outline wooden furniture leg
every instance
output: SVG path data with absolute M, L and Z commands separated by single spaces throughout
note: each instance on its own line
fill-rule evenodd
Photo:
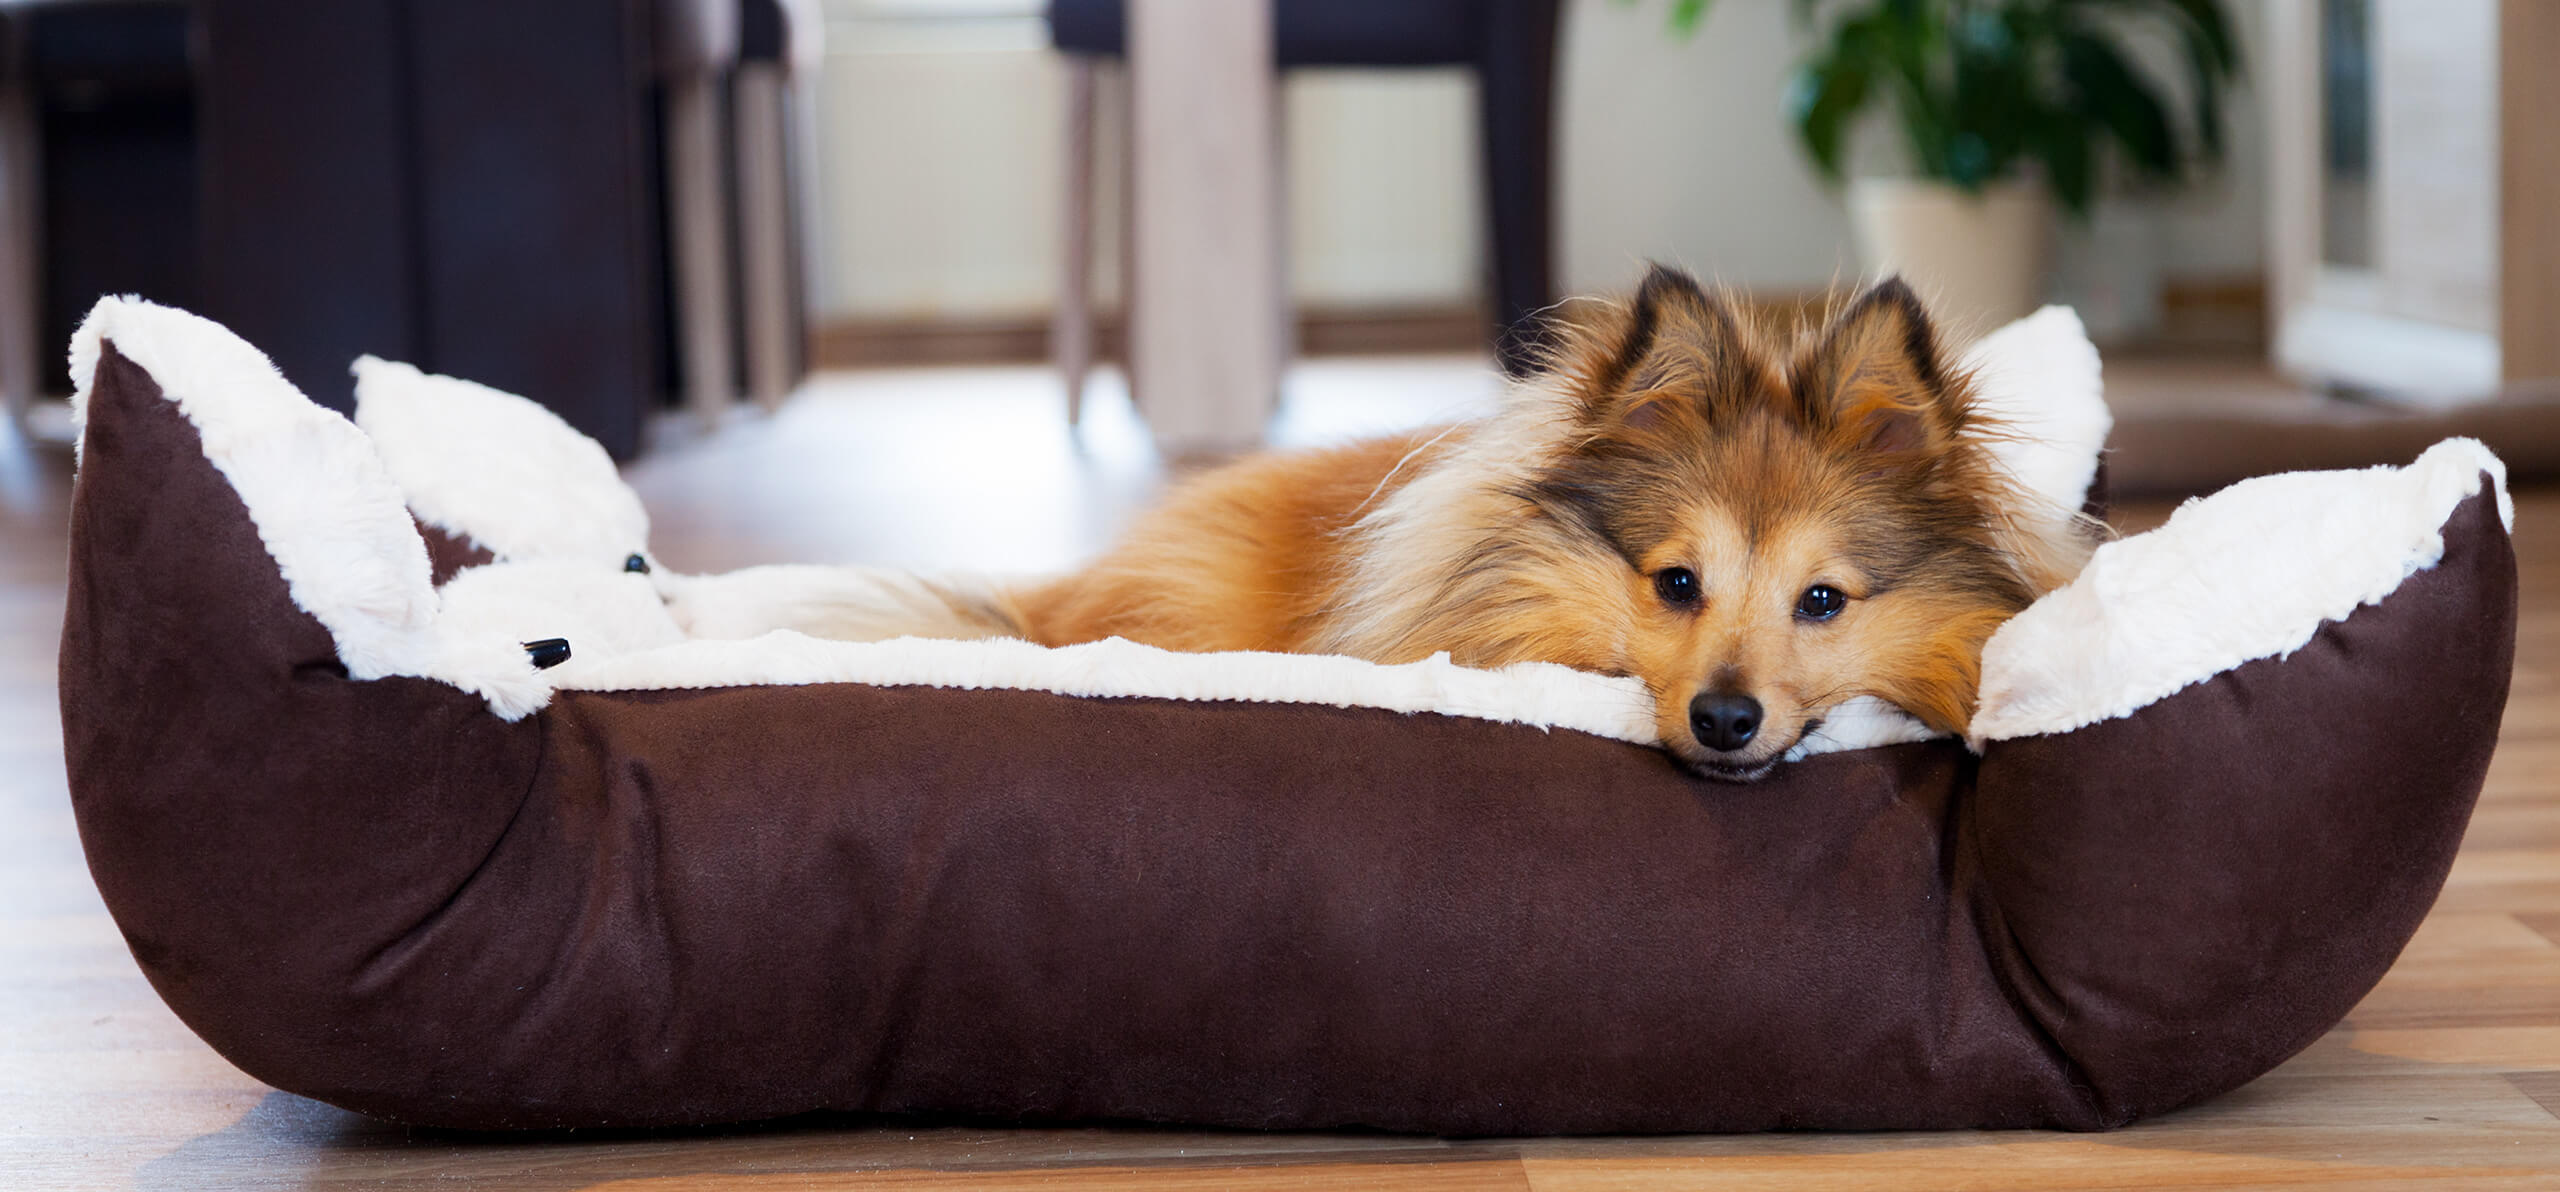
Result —
M 1276 100 L 1268 0 L 1133 0 L 1129 7 L 1132 83 L 1136 273 L 1130 305 L 1128 354 L 1133 392 L 1163 451 L 1177 457 L 1238 451 L 1258 444 L 1275 402 L 1280 368 L 1274 139 Z
M 716 419 L 728 409 L 735 395 L 728 230 L 719 95 L 716 76 L 688 73 L 669 80 L 666 90 L 666 151 L 672 263 L 685 402 L 699 416 Z
M 762 61 L 741 65 L 732 86 L 737 167 L 740 305 L 748 396 L 765 409 L 777 408 L 790 391 L 795 370 L 791 188 L 787 150 L 791 144 L 789 84 L 781 67 Z
M 5 394 L 7 413 L 21 436 L 34 434 L 28 418 L 39 397 L 41 368 L 39 283 L 41 255 L 41 156 L 31 89 L 21 62 L 0 63 L 0 394 Z M 13 51 L 19 39 L 10 38 Z
M 1094 317 L 1092 303 L 1093 223 L 1095 214 L 1096 92 L 1097 63 L 1086 55 L 1068 55 L 1067 70 L 1065 199 L 1063 207 L 1061 286 L 1051 320 L 1050 347 L 1065 389 L 1067 422 L 1071 428 L 1080 420 L 1084 387 L 1094 356 Z

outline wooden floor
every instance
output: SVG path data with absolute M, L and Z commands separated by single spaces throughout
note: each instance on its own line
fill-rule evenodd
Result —
M 2276 1072 L 2221 1100 L 2111 1134 L 1963 1133 L 1459 1141 L 1360 1134 L 1259 1134 L 1120 1129 L 1022 1130 L 837 1120 L 684 1135 L 490 1138 L 405 1130 L 264 1088 L 217 1057 L 168 1014 L 139 975 L 86 874 L 64 791 L 52 674 L 62 601 L 65 459 L 0 441 L 0 1189 L 515 1188 L 527 1189 L 1156 1188 L 1946 1189 L 2199 1187 L 2560 1188 L 2560 541 L 2560 489 L 2518 494 L 2524 613 L 2513 699 L 2478 817 L 2441 903 L 2401 961 L 2342 1027 Z M 873 375 L 828 382 L 778 416 L 701 435 L 671 434 L 634 475 L 659 517 L 659 552 L 691 570 L 793 558 L 1026 571 L 1055 566 L 1091 549 L 1162 476 L 1122 402 L 1106 390 L 1081 444 L 1057 426 L 1055 393 L 1035 371 Z M 1469 361 L 1331 365 L 1300 372 L 1282 436 L 1303 441 L 1468 409 L 1490 391 Z M 2127 512 L 2136 525 L 2163 515 L 2152 505 Z

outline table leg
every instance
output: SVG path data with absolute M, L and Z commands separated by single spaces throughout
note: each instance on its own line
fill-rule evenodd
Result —
M 1132 0 L 1129 6 L 1129 59 L 1132 69 L 1134 262 L 1128 305 L 1131 388 L 1162 449 L 1175 456 L 1223 453 L 1257 445 L 1275 403 L 1282 360 L 1274 70 L 1268 0 Z

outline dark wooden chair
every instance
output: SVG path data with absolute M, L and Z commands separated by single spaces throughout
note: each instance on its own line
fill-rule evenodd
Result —
M 1540 312 L 1552 302 L 1553 82 L 1559 0 L 1273 0 L 1275 58 L 1277 67 L 1467 67 L 1476 71 L 1492 262 L 1492 337 L 1505 370 L 1520 374 L 1534 358 Z M 1069 209 L 1063 290 L 1053 329 L 1053 347 L 1068 386 L 1072 419 L 1092 356 L 1090 301 L 1094 72 L 1098 63 L 1125 54 L 1126 28 L 1123 0 L 1051 0 L 1048 11 L 1052 42 L 1070 61 Z

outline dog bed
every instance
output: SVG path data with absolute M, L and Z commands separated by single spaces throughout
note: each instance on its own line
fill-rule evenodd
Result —
M 1999 631 L 1971 738 L 1836 748 L 1746 787 L 1697 780 L 1643 744 L 1622 682 L 1550 668 L 1376 667 L 1346 659 L 1162 655 L 1123 643 L 1049 652 L 1016 643 L 819 643 L 755 630 L 776 606 L 889 579 L 835 570 L 673 577 L 647 553 L 645 516 L 602 459 L 524 402 L 379 362 L 363 365 L 364 430 L 301 399 L 254 350 L 202 319 L 131 300 L 104 301 L 74 341 L 82 431 L 60 687 L 71 792 L 92 871 L 141 968 L 176 1012 L 229 1060 L 276 1087 L 404 1122 L 483 1129 L 719 1123 L 827 1110 L 1479 1134 L 2117 1125 L 2235 1088 L 2333 1026 L 2393 961 L 2440 889 L 2492 751 L 2511 667 L 2516 589 L 2501 468 L 2476 443 L 2443 443 L 2407 468 L 2260 478 L 2184 508 L 2161 530 L 2106 545 L 2085 574 Z M 2009 364 L 2053 347 L 2069 372 L 2086 346 L 2050 319 Z M 2086 456 L 2051 464 L 2058 494 L 2088 483 Z

